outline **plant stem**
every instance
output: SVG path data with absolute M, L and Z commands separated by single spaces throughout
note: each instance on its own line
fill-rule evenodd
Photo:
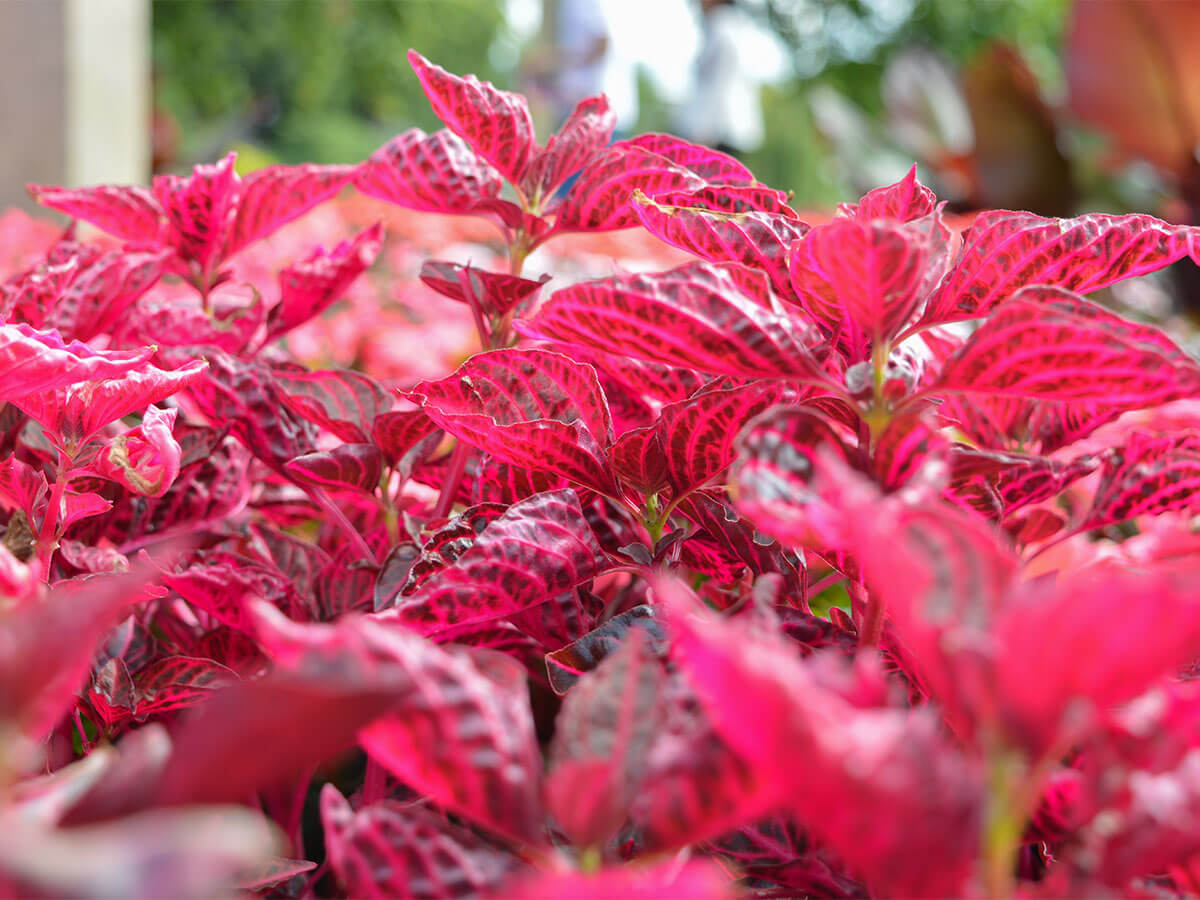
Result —
M 443 518 L 448 515 L 453 506 L 455 496 L 464 475 L 469 456 L 470 447 L 460 440 L 456 445 L 449 464 L 449 469 L 443 482 L 441 492 L 433 513 L 433 518 Z
M 995 745 L 988 753 L 988 793 L 983 827 L 984 881 L 985 895 L 996 900 L 1012 897 L 1015 886 L 1016 854 L 1020 846 L 1024 818 L 1014 803 L 1016 786 L 1020 779 L 1024 769 L 1020 756 L 1007 748 Z
M 66 467 L 60 465 L 48 500 L 46 513 L 38 537 L 36 549 L 39 562 L 41 579 L 48 583 L 50 574 L 53 555 L 58 546 L 58 540 L 61 535 L 60 523 L 64 498 L 68 481 Z

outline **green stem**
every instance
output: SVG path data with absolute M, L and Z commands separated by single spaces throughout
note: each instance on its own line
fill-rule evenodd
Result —
M 994 747 L 988 754 L 988 794 L 983 827 L 984 883 L 986 896 L 1000 900 L 1011 897 L 1015 888 L 1016 854 L 1019 849 L 1024 828 L 1024 813 L 1020 808 L 1017 788 L 1024 774 L 1025 767 L 1019 754 L 1005 747 Z

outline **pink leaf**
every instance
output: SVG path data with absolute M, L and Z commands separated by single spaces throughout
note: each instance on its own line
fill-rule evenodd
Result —
M 1029 287 L 995 312 L 945 364 L 936 383 L 925 390 L 930 393 L 945 392 L 981 393 L 1064 401 L 1102 401 L 1106 406 L 1134 409 L 1157 405 L 1200 391 L 1200 367 L 1158 330 L 1121 319 L 1101 307 L 1056 287 Z
M 363 373 L 348 369 L 323 369 L 316 372 L 280 370 L 274 378 L 283 392 L 283 401 L 293 412 L 318 425 L 347 442 L 360 443 L 368 440 L 377 419 L 392 407 L 392 396 L 382 385 Z
M 660 434 L 660 422 L 655 424 L 627 431 L 616 440 L 610 451 L 614 471 L 620 480 L 646 496 L 654 495 L 669 485 L 668 462 Z
M 119 238 L 140 244 L 155 246 L 163 243 L 165 226 L 162 209 L 151 192 L 143 187 L 102 186 L 76 189 L 31 184 L 27 188 L 35 200 L 42 205 L 76 219 L 86 221 Z
M 741 163 L 733 157 L 702 145 L 692 143 L 668 134 L 649 133 L 619 143 L 617 146 L 635 146 L 653 153 L 666 159 L 672 163 L 691 171 L 711 185 L 749 186 L 758 184 L 753 174 Z
M 649 868 L 629 866 L 608 868 L 592 875 L 565 872 L 530 875 L 511 884 L 503 895 L 514 900 L 560 900 L 565 897 L 575 900 L 666 900 L 734 900 L 738 895 L 726 874 L 709 863 L 694 861 L 681 867 L 674 861 Z
M 153 348 L 98 351 L 76 340 L 66 344 L 56 331 L 41 332 L 24 325 L 0 325 L 0 399 L 11 400 L 38 392 L 55 390 L 79 382 L 118 377 L 144 364 L 153 353 Z
M 341 444 L 329 451 L 319 451 L 298 456 L 286 464 L 285 470 L 303 484 L 314 485 L 335 491 L 354 490 L 373 495 L 379 484 L 383 469 L 383 458 L 378 448 L 368 443 Z
M 436 442 L 433 436 L 435 432 L 440 436 L 437 427 L 423 409 L 384 412 L 378 415 L 372 424 L 371 431 L 372 438 L 390 464 L 399 465 L 412 455 L 421 455 L 420 448 L 426 446 L 432 441 Z
M 411 129 L 392 139 L 361 165 L 355 177 L 355 187 L 364 194 L 415 210 L 455 214 L 469 214 L 483 199 L 498 198 L 503 182 L 498 172 L 478 157 L 462 139 L 444 129 L 427 136 L 421 129 Z
M 224 254 L 229 257 L 246 246 L 270 234 L 323 201 L 338 194 L 354 175 L 354 167 L 346 165 L 320 165 L 307 164 L 295 166 L 276 165 L 254 171 L 241 180 L 238 210 Z
M 92 467 L 99 473 L 138 494 L 151 497 L 162 497 L 178 477 L 181 463 L 181 449 L 172 432 L 178 410 L 163 410 L 150 405 L 145 411 L 141 424 L 127 432 L 112 439 L 99 453 Z
M 1195 240 L 1195 228 L 1172 225 L 1146 215 L 1115 216 L 1092 214 L 1070 219 L 1048 219 L 1024 212 L 990 211 L 979 215 L 963 237 L 963 246 L 953 268 L 927 306 L 921 322 L 931 324 L 981 317 L 1028 285 L 1048 285 L 1079 293 L 1089 293 L 1121 280 L 1158 270 L 1189 254 L 1189 243 Z
M 694 191 L 662 194 L 653 200 L 640 193 L 634 195 L 632 209 L 644 227 L 662 240 L 711 262 L 733 262 L 767 273 L 775 290 L 781 297 L 790 298 L 792 293 L 788 269 L 788 252 L 792 244 L 808 233 L 809 227 L 797 219 L 790 209 L 762 209 L 756 188 L 705 187 Z
M 664 158 L 635 146 L 614 145 L 593 161 L 575 183 L 557 211 L 554 231 L 604 231 L 631 227 L 639 223 L 631 204 L 636 190 L 651 196 L 662 192 L 695 190 L 703 186 L 703 181 L 693 173 L 668 161 Z
M 476 305 L 487 315 L 502 316 L 517 308 L 536 294 L 549 277 L 545 275 L 540 282 L 503 273 L 498 273 L 438 260 L 427 260 L 421 267 L 420 280 L 429 287 L 441 294 L 463 303 Z
M 948 230 L 935 216 L 907 224 L 839 218 L 814 228 L 792 248 L 790 259 L 791 282 L 799 304 L 830 332 L 837 334 L 847 325 L 851 334 L 841 337 L 853 351 L 864 352 L 861 348 L 886 345 L 913 317 L 924 298 L 927 270 L 948 253 Z M 853 362 L 865 357 L 852 355 Z
M 605 448 L 612 441 L 612 425 L 605 398 L 592 368 L 546 350 L 515 348 L 479 353 L 461 366 L 452 376 L 437 382 L 422 382 L 404 395 L 420 404 L 430 418 L 447 432 L 508 463 L 541 471 L 555 472 L 575 482 L 614 495 L 616 486 L 608 467 Z
M 140 341 L 151 342 L 161 347 L 196 347 L 202 345 L 216 347 L 228 353 L 239 354 L 245 351 L 259 332 L 266 314 L 260 293 L 250 284 L 236 284 L 228 281 L 216 286 L 208 292 L 208 309 L 204 307 L 199 295 L 184 298 L 160 294 L 144 297 L 137 306 L 136 314 L 125 321 L 129 337 Z
M 581 99 L 558 132 L 549 138 L 545 147 L 535 153 L 522 179 L 521 187 L 527 197 L 541 197 L 544 201 L 550 198 L 566 178 L 584 168 L 608 146 L 617 119 L 604 95 Z
M 383 228 L 380 222 L 358 233 L 353 239 L 340 242 L 333 250 L 327 252 L 319 248 L 303 261 L 288 266 L 279 273 L 280 301 L 271 311 L 268 317 L 268 332 L 265 340 L 275 339 L 318 315 L 343 296 L 353 281 L 373 264 L 381 249 L 383 240 Z
M 533 318 L 520 322 L 520 330 L 529 337 L 594 348 L 606 352 L 718 374 L 748 377 L 777 377 L 826 380 L 811 352 L 818 339 L 811 327 L 779 311 L 767 309 L 741 291 L 735 279 L 751 274 L 745 268 L 738 274 L 706 263 L 693 263 L 663 273 L 620 276 L 577 284 L 554 293 Z M 757 277 L 765 292 L 765 278 Z
M 422 806 L 385 801 L 354 811 L 333 784 L 326 784 L 321 793 L 321 817 L 330 864 L 347 895 L 375 900 L 454 900 L 486 894 L 497 888 L 519 864 L 517 859 L 482 839 L 473 832 L 450 823 L 446 817 Z
M 595 577 L 608 562 L 585 519 L 573 490 L 540 493 L 513 505 L 500 517 L 491 522 L 468 549 L 449 566 L 430 575 L 414 593 L 402 598 L 387 615 L 431 635 L 462 624 L 505 617 L 546 601 Z
M 1200 503 L 1200 434 L 1189 432 L 1174 434 L 1154 434 L 1138 430 L 1129 434 L 1124 445 L 1103 460 L 1103 470 L 1092 500 L 1091 508 L 1076 529 L 1081 531 L 1101 527 L 1145 515 L 1158 515 L 1172 510 L 1191 511 Z
M 917 179 L 917 168 L 915 164 L 903 178 L 894 184 L 874 189 L 865 194 L 857 204 L 841 204 L 838 211 L 864 222 L 875 220 L 892 220 L 903 223 L 919 219 L 934 212 L 937 202 L 934 193 Z
M 197 264 L 203 273 L 211 272 L 223 257 L 226 244 L 237 212 L 239 180 L 234 170 L 235 153 L 229 153 L 217 164 L 196 166 L 190 176 L 164 175 L 156 176 L 153 183 L 153 192 L 172 227 L 171 240 L 182 257 Z
M 660 661 L 649 650 L 647 636 L 637 628 L 631 631 L 620 649 L 572 687 L 555 722 L 555 735 L 550 754 L 550 769 L 545 788 L 549 810 L 577 846 L 600 846 L 607 842 L 624 822 L 645 771 L 645 757 L 654 736 L 663 675 Z
M 50 437 L 63 446 L 72 454 L 106 425 L 134 412 L 141 411 L 194 384 L 205 374 L 209 364 L 203 360 L 195 360 L 175 370 L 164 370 L 148 365 L 118 376 L 27 395 L 15 400 L 15 404 L 43 426 Z
M 409 50 L 408 57 L 437 116 L 512 183 L 519 183 L 535 148 L 535 138 L 532 117 L 523 97 L 499 89 L 470 75 L 462 77 L 454 75 L 427 60 L 414 50 Z

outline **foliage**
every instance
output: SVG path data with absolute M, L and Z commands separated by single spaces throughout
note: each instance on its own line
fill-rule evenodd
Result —
M 3 548 L 0 559 L 0 886 L 5 895 L 208 895 L 233 888 L 292 896 L 762 897 L 1192 895 L 1200 843 L 1196 665 L 1200 652 L 1200 569 L 1191 525 L 1200 470 L 1200 365 L 1157 328 L 1122 318 L 1080 295 L 1200 254 L 1200 230 L 1141 215 L 1056 218 L 992 210 L 957 232 L 913 172 L 812 223 L 735 159 L 663 134 L 610 143 L 614 119 L 603 97 L 583 101 L 560 131 L 538 144 L 524 99 L 409 55 L 443 130 L 401 133 L 359 166 L 277 166 L 240 178 L 231 158 L 144 187 L 30 188 L 43 204 L 100 227 L 120 243 L 79 243 L 70 232 L 0 287 Z M 348 186 L 402 208 L 481 219 L 499 232 L 505 267 L 430 260 L 419 275 L 482 348 L 453 371 L 380 381 L 367 371 L 299 366 L 282 340 L 349 294 L 384 250 L 380 224 L 287 262 L 261 292 L 239 278 L 273 232 Z M 617 272 L 548 290 L 531 267 L 538 248 L 639 225 L 693 258 L 668 270 Z

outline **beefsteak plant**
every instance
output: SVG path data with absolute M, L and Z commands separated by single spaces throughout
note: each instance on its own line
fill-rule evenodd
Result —
M 207 896 L 227 890 L 286 897 L 723 897 L 1198 896 L 1200 888 L 1200 548 L 1190 516 L 1200 511 L 1200 364 L 1161 331 L 1103 306 L 1104 287 L 1200 254 L 1200 231 L 1140 215 L 1055 218 L 992 210 L 956 231 L 914 171 L 812 226 L 732 157 L 662 134 L 612 142 L 613 116 L 603 96 L 582 101 L 559 131 L 539 144 L 525 99 L 410 56 L 443 130 L 403 132 L 359 166 L 272 167 L 240 178 L 232 158 L 142 187 L 30 188 L 37 200 L 112 237 L 80 241 L 72 229 L 35 264 L 0 283 L 0 508 L 0 896 Z M 308 370 L 288 357 L 287 335 L 334 304 L 375 261 L 385 238 L 380 225 L 284 266 L 276 286 L 239 283 L 229 258 L 349 186 L 386 204 L 492 222 L 504 267 L 429 259 L 418 276 L 434 292 L 469 309 L 480 351 L 438 379 L 386 383 L 359 369 Z M 529 254 L 561 234 L 641 227 L 696 259 L 667 271 L 628 273 L 553 288 Z

